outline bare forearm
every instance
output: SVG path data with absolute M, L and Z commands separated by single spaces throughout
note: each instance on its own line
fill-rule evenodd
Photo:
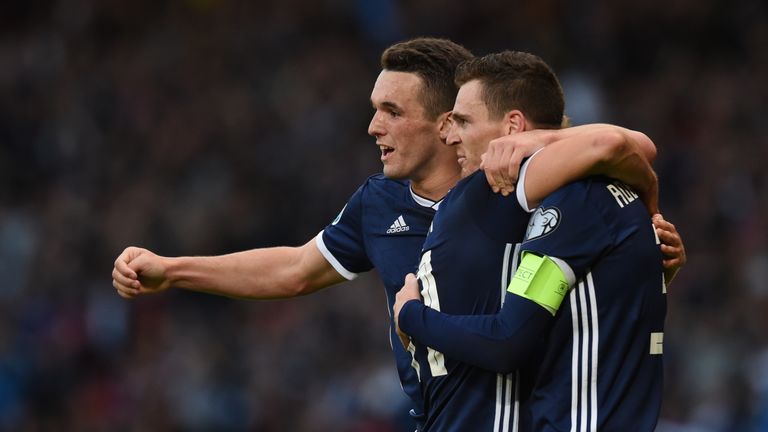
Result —
M 546 140 L 551 140 L 551 144 L 542 150 L 529 164 L 528 173 L 525 180 L 526 196 L 530 206 L 535 206 L 547 195 L 567 183 L 592 175 L 603 175 L 618 179 L 634 187 L 646 197 L 652 196 L 657 188 L 655 176 L 641 149 L 632 131 L 609 125 L 594 124 L 547 132 Z
M 598 151 L 601 155 L 601 162 L 593 167 L 591 174 L 598 174 L 617 179 L 629 185 L 638 192 L 652 215 L 658 211 L 658 184 L 657 177 L 646 157 L 643 147 L 637 140 L 638 135 L 632 131 L 624 130 L 604 135 L 606 141 L 602 147 L 598 146 Z
M 317 252 L 304 250 L 311 245 L 306 245 L 300 248 L 282 247 L 256 249 L 219 256 L 168 258 L 166 275 L 173 287 L 238 298 L 267 299 L 286 298 L 310 293 L 343 280 L 322 257 L 307 256 L 308 253 Z
M 550 144 L 559 141 L 573 139 L 580 135 L 584 136 L 599 137 L 603 134 L 618 133 L 624 134 L 627 139 L 631 139 L 641 155 L 651 163 L 655 160 L 657 153 L 656 147 L 652 140 L 644 133 L 614 125 L 603 123 L 590 124 L 577 126 L 556 130 L 551 130 L 548 142 Z

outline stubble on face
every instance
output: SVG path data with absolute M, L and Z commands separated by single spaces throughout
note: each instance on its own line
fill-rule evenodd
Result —
M 375 137 L 380 150 L 384 173 L 388 178 L 402 179 L 419 177 L 424 166 L 429 164 L 433 151 L 431 147 L 439 145 L 436 124 L 425 117 L 425 111 L 421 101 L 422 80 L 417 74 L 384 70 L 380 73 L 371 95 L 371 101 L 375 112 L 369 127 L 369 134 Z
M 483 84 L 476 79 L 463 84 L 459 90 L 452 115 L 452 128 L 449 143 L 453 142 L 456 146 L 457 158 L 462 170 L 461 175 L 465 177 L 472 174 L 480 168 L 482 154 L 487 150 L 490 141 L 504 134 L 504 119 L 491 119 L 486 105 L 482 97 Z

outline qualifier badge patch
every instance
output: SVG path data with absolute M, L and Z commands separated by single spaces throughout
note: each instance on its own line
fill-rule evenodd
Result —
M 531 240 L 548 235 L 556 229 L 560 223 L 561 215 L 560 211 L 555 207 L 550 207 L 546 209 L 538 208 L 530 218 L 525 237 L 525 241 Z

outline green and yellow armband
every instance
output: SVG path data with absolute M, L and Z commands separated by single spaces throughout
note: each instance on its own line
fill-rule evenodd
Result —
M 557 312 L 569 288 L 565 275 L 559 266 L 549 258 L 545 256 L 539 256 L 529 252 L 524 252 L 521 263 L 508 287 L 507 291 L 530 300 L 540 305 L 553 315 Z

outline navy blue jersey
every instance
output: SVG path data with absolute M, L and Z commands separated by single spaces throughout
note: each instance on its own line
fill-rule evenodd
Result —
M 654 430 L 661 404 L 663 331 L 666 305 L 661 253 L 647 211 L 634 192 L 620 183 L 600 178 L 593 178 L 569 184 L 547 197 L 531 218 L 521 250 L 549 256 L 561 267 L 572 287 L 554 317 L 542 307 L 522 297 L 509 294 L 499 314 L 486 316 L 462 316 L 441 314 L 416 302 L 407 302 L 400 314 L 400 324 L 406 332 L 470 364 L 485 365 L 496 370 L 506 370 L 522 365 L 527 351 L 539 349 L 544 345 L 545 351 L 532 393 L 521 409 L 521 430 L 541 431 Z
M 424 246 L 419 266 L 418 276 L 425 305 L 433 310 L 453 314 L 486 314 L 498 312 L 509 280 L 514 273 L 515 247 L 524 234 L 530 216 L 514 198 L 493 193 L 486 181 L 485 175 L 478 171 L 458 183 L 442 202 Z M 423 390 L 426 415 L 425 430 L 446 431 L 512 431 L 518 420 L 519 401 L 531 385 L 518 380 L 515 373 L 499 374 L 460 362 L 414 339 L 409 348 L 413 353 Z
M 417 196 L 410 189 L 409 182 L 389 179 L 380 174 L 369 177 L 350 199 L 337 218 L 316 237 L 316 243 L 321 252 L 339 273 L 348 279 L 354 279 L 358 274 L 376 268 L 385 286 L 390 317 L 395 296 L 403 285 L 406 274 L 416 272 L 420 252 L 439 203 Z M 403 390 L 413 399 L 417 415 L 423 413 L 421 393 L 416 373 L 411 366 L 412 356 L 397 342 L 392 345 Z M 390 341 L 399 341 L 392 326 L 390 326 Z
M 663 373 L 662 350 L 666 300 L 659 243 L 645 207 L 633 191 L 621 183 L 601 178 L 593 178 L 568 185 L 547 197 L 532 217 L 522 249 L 557 258 L 564 272 L 578 282 L 565 299 L 554 320 L 546 356 L 528 407 L 532 421 L 531 430 L 628 430 L 651 431 L 655 428 L 661 406 Z

